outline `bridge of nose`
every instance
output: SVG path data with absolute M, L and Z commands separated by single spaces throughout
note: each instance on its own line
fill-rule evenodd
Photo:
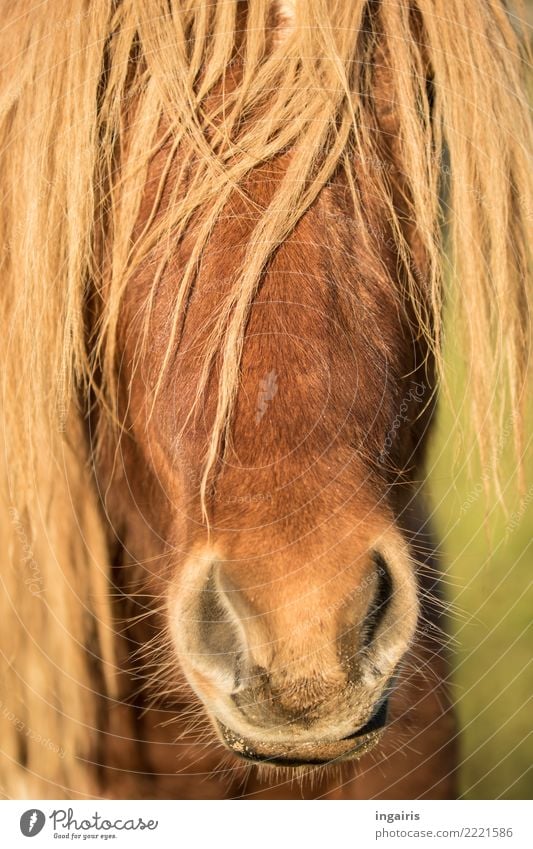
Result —
M 239 586 L 239 576 L 223 564 L 215 565 L 206 588 L 213 609 L 213 598 L 226 613 L 226 645 L 231 631 L 239 660 L 241 688 L 244 680 L 251 682 L 258 676 L 253 670 L 261 670 L 269 679 L 272 689 L 283 692 L 304 687 L 294 682 L 315 681 L 317 686 L 325 689 L 340 685 L 345 678 L 347 668 L 343 650 L 349 642 L 358 643 L 361 630 L 376 590 L 377 580 L 372 565 L 366 567 L 357 581 L 343 573 L 331 576 L 316 574 L 311 581 L 309 574 L 287 576 L 281 581 L 263 582 L 243 588 Z M 219 629 L 219 642 L 222 636 Z
M 313 733 L 330 716 L 339 720 L 346 713 L 347 695 L 355 679 L 352 673 L 358 668 L 362 629 L 377 583 L 371 572 L 349 595 L 338 590 L 335 601 L 321 586 L 287 587 L 283 599 L 272 609 L 268 610 L 264 599 L 258 594 L 245 605 L 249 611 L 254 603 L 264 612 L 254 618 L 263 622 L 262 631 L 268 638 L 254 644 L 248 638 L 247 663 L 240 663 L 237 685 L 231 693 L 232 702 L 246 720 L 258 728 L 277 728 L 284 733 Z

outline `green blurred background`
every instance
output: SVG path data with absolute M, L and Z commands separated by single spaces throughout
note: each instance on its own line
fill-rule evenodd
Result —
M 460 797 L 469 799 L 531 798 L 533 789 L 533 741 L 531 737 L 533 685 L 531 623 L 533 604 L 531 581 L 533 553 L 532 539 L 533 517 L 533 474 L 531 426 L 533 415 L 528 414 L 524 466 L 525 484 L 519 489 L 509 418 L 504 416 L 504 436 L 501 455 L 505 508 L 493 497 L 487 497 L 483 487 L 484 467 L 472 454 L 473 441 L 467 436 L 466 421 L 468 383 L 459 354 L 450 351 L 448 359 L 452 400 L 442 399 L 433 442 L 429 473 L 434 525 L 440 535 L 448 599 L 452 606 L 449 626 L 454 669 L 452 690 L 461 728 L 460 747 L 461 752 Z
M 429 466 L 434 525 L 440 534 L 448 599 L 453 607 L 450 614 L 453 662 L 453 693 L 461 729 L 460 795 L 467 799 L 525 799 L 533 796 L 533 744 L 532 733 L 533 703 L 532 635 L 533 593 L 531 580 L 533 561 L 533 406 L 531 395 L 526 423 L 523 468 L 525 482 L 519 488 L 508 415 L 502 415 L 505 422 L 501 458 L 505 508 L 482 490 L 487 469 L 473 455 L 473 443 L 466 424 L 468 407 L 469 383 L 460 352 L 449 348 L 447 356 L 450 396 L 441 399 Z M 533 0 L 526 0 L 522 12 L 529 27 L 533 27 Z M 449 334 L 453 338 L 454 322 L 452 313 L 448 324 Z

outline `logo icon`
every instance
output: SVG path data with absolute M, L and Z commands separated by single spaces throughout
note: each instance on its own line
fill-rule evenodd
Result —
M 273 369 L 260 381 L 259 390 L 257 399 L 256 424 L 260 424 L 259 423 L 265 414 L 268 403 L 273 400 L 278 391 L 277 374 Z
M 40 833 L 45 824 L 46 819 L 44 814 L 41 810 L 35 809 L 30 809 L 23 813 L 20 819 L 20 829 L 23 835 L 27 837 L 33 837 Z

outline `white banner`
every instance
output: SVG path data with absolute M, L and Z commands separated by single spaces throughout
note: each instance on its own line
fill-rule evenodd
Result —
M 198 849 L 332 849 L 333 840 L 343 849 L 375 847 L 471 847 L 530 849 L 533 845 L 530 803 L 515 801 L 427 801 L 423 802 L 339 801 L 126 801 L 72 801 L 0 801 L 0 845 L 6 849 L 71 845 L 126 847 L 184 847 Z

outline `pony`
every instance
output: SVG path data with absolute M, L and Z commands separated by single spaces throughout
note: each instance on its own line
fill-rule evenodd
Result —
M 518 455 L 529 336 L 527 228 L 531 218 L 526 36 L 520 18 L 501 0 L 217 0 L 21 0 L 2 4 L 0 115 L 2 398 L 1 788 L 4 796 L 38 798 L 448 798 L 456 795 L 457 731 L 450 691 L 443 582 L 424 492 L 425 461 L 439 387 L 445 392 L 444 331 L 458 339 L 471 380 L 471 430 L 497 487 L 502 411 L 510 409 Z M 457 301 L 460 323 L 448 327 L 444 308 Z

